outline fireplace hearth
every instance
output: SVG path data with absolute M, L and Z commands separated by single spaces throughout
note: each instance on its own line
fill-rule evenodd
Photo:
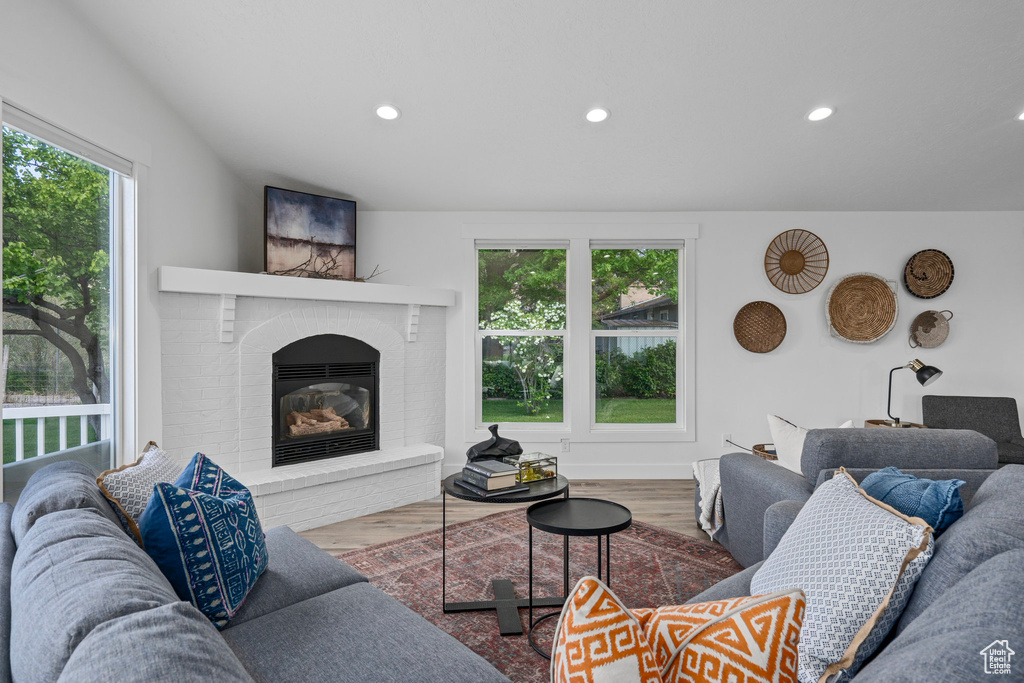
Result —
M 324 334 L 304 338 L 282 348 L 273 355 L 273 442 L 272 463 L 273 467 L 379 450 L 378 403 L 379 384 L 378 369 L 381 354 L 363 341 L 342 335 Z

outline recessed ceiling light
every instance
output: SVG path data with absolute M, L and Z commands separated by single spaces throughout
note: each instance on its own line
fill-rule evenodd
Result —
M 1017 119 L 1021 121 L 1024 121 L 1024 111 L 1023 111 L 1018 115 Z
M 402 115 L 400 111 L 397 107 L 387 104 L 377 106 L 376 111 L 377 116 L 386 120 L 393 120 L 398 118 Z
M 608 110 L 603 108 L 598 107 L 592 109 L 587 112 L 586 117 L 587 121 L 594 123 L 604 122 L 608 118 L 609 114 Z
M 826 119 L 832 115 L 835 110 L 830 107 L 820 107 L 813 110 L 807 114 L 807 118 L 809 121 L 816 122 Z

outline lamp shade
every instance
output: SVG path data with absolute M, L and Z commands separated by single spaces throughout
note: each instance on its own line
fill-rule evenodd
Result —
M 927 386 L 935 381 L 942 375 L 942 371 L 932 366 L 926 366 L 917 372 L 917 378 L 922 386 Z
M 909 367 L 915 371 L 917 379 L 922 386 L 927 386 L 934 382 L 942 375 L 942 371 L 933 366 L 922 364 L 924 363 L 916 359 L 910 363 Z

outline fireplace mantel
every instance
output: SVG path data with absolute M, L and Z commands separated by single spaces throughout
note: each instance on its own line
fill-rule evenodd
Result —
M 434 306 L 455 306 L 455 290 L 401 285 L 316 279 L 168 266 L 160 266 L 158 270 L 158 287 L 161 292 L 329 301 Z

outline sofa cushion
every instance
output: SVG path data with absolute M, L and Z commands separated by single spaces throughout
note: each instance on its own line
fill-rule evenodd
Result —
M 11 605 L 9 600 L 11 584 L 11 575 L 16 549 L 10 524 L 14 507 L 6 503 L 0 503 L 0 596 L 7 596 L 0 600 L 0 683 L 7 683 L 11 680 L 10 653 Z
M 922 614 L 937 599 L 956 585 L 977 566 L 989 558 L 1007 551 L 1024 548 L 1024 465 L 1008 465 L 989 476 L 972 499 L 965 515 L 936 540 L 934 555 L 926 571 L 921 577 L 896 629 L 899 634 Z
M 995 442 L 979 433 L 969 430 L 925 429 L 818 429 L 810 431 L 805 439 L 801 467 L 808 481 L 817 482 L 820 470 L 855 467 L 874 471 L 893 464 L 905 471 L 922 469 L 975 469 L 994 470 L 998 465 L 998 454 Z
M 58 511 L 81 508 L 94 509 L 120 527 L 120 522 L 96 484 L 96 473 L 86 465 L 73 461 L 64 461 L 49 465 L 33 474 L 24 488 L 14 509 L 11 526 L 15 541 L 20 546 L 24 537 L 35 522 L 45 515 Z
M 151 501 L 139 520 L 143 546 L 170 582 L 181 599 L 190 601 L 219 628 L 223 628 L 237 612 L 268 563 L 267 547 L 252 497 L 248 490 L 202 454 L 196 455 L 174 484 L 156 483 Z
M 11 582 L 11 669 L 15 680 L 36 681 L 55 680 L 78 645 L 96 626 L 112 619 L 179 601 L 174 591 L 153 562 L 116 523 L 92 508 L 53 512 L 38 519 L 22 540 L 13 563 Z
M 958 583 L 956 589 L 942 594 L 859 673 L 856 683 L 932 683 L 936 681 L 980 681 L 990 679 L 985 673 L 986 658 L 981 652 L 999 641 L 1006 641 L 1019 654 L 1011 660 L 1011 673 L 992 680 L 1019 680 L 1024 666 L 1021 647 L 1024 642 L 1024 621 L 1020 618 L 1024 609 L 1024 550 L 1012 550 L 997 555 L 977 566 Z
M 251 590 L 242 606 L 229 623 L 230 628 L 277 610 L 355 583 L 366 582 L 366 578 L 353 568 L 322 550 L 287 527 L 281 526 L 266 531 L 266 543 L 269 556 L 269 562 L 267 568 Z
M 874 651 L 891 629 L 932 553 L 931 528 L 921 519 L 907 517 L 867 496 L 844 471 L 820 487 L 806 503 L 774 551 L 750 581 L 752 594 L 770 593 L 793 587 L 802 588 L 806 596 L 806 613 L 799 651 L 800 681 L 807 681 L 836 676 L 835 680 L 848 680 Z
M 337 682 L 368 683 L 404 681 L 444 681 L 448 683 L 473 683 L 508 682 L 506 678 L 485 660 L 402 604 L 367 583 L 358 583 L 296 604 L 225 630 L 220 633 L 254 679 L 279 683 L 292 681 L 333 683 Z
M 206 617 L 189 603 L 177 602 L 122 616 L 98 625 L 85 637 L 71 655 L 58 680 L 70 683 L 99 683 L 114 680 L 157 681 L 215 681 L 219 683 L 252 683 L 253 680 Z

